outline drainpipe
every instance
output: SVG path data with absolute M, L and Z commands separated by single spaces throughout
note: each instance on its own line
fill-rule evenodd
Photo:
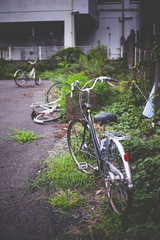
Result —
M 124 20 L 125 16 L 124 9 L 124 0 L 122 0 L 121 4 L 122 8 L 122 20 L 121 18 L 122 23 L 121 36 L 121 57 L 125 56 L 124 55 Z
M 80 11 L 73 9 L 73 0 L 72 0 L 72 4 L 71 17 L 72 31 L 72 47 L 75 47 L 76 45 L 76 38 L 75 34 L 76 36 L 75 31 L 76 33 L 75 28 L 75 15 L 80 13 L 78 12 Z
M 74 14 L 72 13 L 73 11 L 73 0 L 71 0 L 71 33 L 72 37 L 71 35 L 72 42 L 71 44 L 73 48 L 74 46 Z

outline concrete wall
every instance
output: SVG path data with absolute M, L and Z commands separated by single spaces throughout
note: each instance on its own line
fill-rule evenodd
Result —
M 77 10 L 81 13 L 88 13 L 89 11 L 89 7 L 88 0 L 80 0 L 82 1 L 76 0 L 40 0 L 1 0 L 0 3 L 0 23 L 21 22 L 27 22 L 60 21 L 64 21 L 64 47 L 67 47 L 74 46 L 74 15 L 71 13 L 75 10 Z
M 126 40 L 130 33 L 131 29 L 135 30 L 136 33 L 139 29 L 139 5 L 137 4 L 130 4 L 130 0 L 124 0 L 124 9 L 122 12 L 122 3 L 118 4 L 98 4 L 98 22 L 92 30 L 89 26 L 88 28 L 88 32 L 87 30 L 83 31 L 82 29 L 81 34 L 78 35 L 77 44 L 80 46 L 84 46 L 84 44 L 87 46 L 93 46 L 98 42 L 96 41 L 100 40 L 101 44 L 107 45 L 108 49 L 108 53 L 110 54 L 110 58 L 118 58 L 123 56 L 123 48 L 121 40 L 124 35 L 124 41 Z
M 58 51 L 63 49 L 63 47 L 61 46 L 55 47 L 57 46 L 32 46 L 28 47 L 24 46 L 26 47 L 9 47 L 2 49 L 1 47 L 0 52 L 0 57 L 2 57 L 7 60 L 34 60 L 36 59 L 43 60 L 48 58 L 54 54 Z
M 100 40 L 101 44 L 108 45 L 109 58 L 118 58 L 123 56 L 123 50 L 122 37 L 124 41 L 130 33 L 131 29 L 135 30 L 136 33 L 139 28 L 139 13 L 137 4 L 130 4 L 130 0 L 124 0 L 124 9 L 122 4 L 97 4 L 98 1 L 94 0 L 20 0 L 0 0 L 0 23 L 24 23 L 33 24 L 33 28 L 35 23 L 41 25 L 43 22 L 50 23 L 56 22 L 58 24 L 63 22 L 63 31 L 52 40 L 50 36 L 38 36 L 34 35 L 25 37 L 25 40 L 21 41 L 21 45 L 16 45 L 16 42 L 10 46 L 4 44 L 8 41 L 2 41 L 2 38 L 0 34 L 0 46 L 5 47 L 19 47 L 20 54 L 13 54 L 11 55 L 17 58 L 20 56 L 31 57 L 35 56 L 22 53 L 27 51 L 27 48 L 30 53 L 29 47 L 42 47 L 42 49 L 46 49 L 46 55 L 44 52 L 42 59 L 48 56 L 47 49 L 54 49 L 49 53 L 52 55 L 55 49 L 79 46 L 85 50 L 89 50 L 91 46 L 96 45 L 97 41 Z M 24 46 L 25 51 L 22 51 L 21 46 Z M 2 25 L 0 24 L 0 30 Z M 37 36 L 37 42 L 35 41 Z M 39 51 L 35 54 L 39 54 Z

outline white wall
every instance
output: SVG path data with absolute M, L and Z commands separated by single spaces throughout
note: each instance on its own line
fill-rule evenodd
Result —
M 122 34 L 122 5 L 120 4 L 105 4 L 101 5 L 102 4 L 98 5 L 99 21 L 99 27 L 94 33 L 93 39 L 92 40 L 92 44 L 94 44 L 99 40 L 100 40 L 102 44 L 107 45 L 108 49 L 110 49 L 111 53 L 111 58 L 117 58 L 122 56 L 121 40 Z M 139 16 L 138 5 L 136 4 L 130 4 L 130 0 L 124 0 L 124 39 L 128 39 L 127 38 L 130 33 L 131 29 L 135 30 L 136 33 L 139 29 Z
M 96 5 L 96 0 L 0 0 L 0 23 L 9 22 L 23 22 L 64 21 L 64 48 L 75 46 L 78 44 L 80 46 L 84 49 L 89 49 L 91 46 L 96 45 L 97 41 L 100 40 L 101 44 L 107 45 L 110 50 L 111 54 L 110 58 L 119 58 L 122 54 L 121 42 L 122 30 L 122 4 L 103 4 Z M 124 0 L 124 34 L 125 40 L 130 33 L 131 29 L 134 29 L 136 32 L 139 28 L 139 21 L 138 8 L 137 4 L 130 4 L 130 0 Z M 93 28 L 90 28 L 91 25 L 88 25 L 88 32 L 86 27 L 83 33 L 84 24 L 87 26 L 88 22 L 84 23 L 81 27 L 82 34 L 75 40 L 75 31 L 77 26 L 74 25 L 74 20 L 76 16 L 71 12 L 78 11 L 80 16 L 85 16 L 81 14 L 90 15 L 90 18 L 97 19 L 97 24 L 93 23 Z

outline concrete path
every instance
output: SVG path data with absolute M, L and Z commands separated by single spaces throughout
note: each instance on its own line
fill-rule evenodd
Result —
M 53 150 L 57 141 L 58 141 L 54 136 L 57 130 L 56 126 L 58 122 L 51 122 L 43 125 L 38 125 L 31 120 L 30 113 L 31 115 L 30 105 L 32 102 L 41 101 L 44 99 L 44 90 L 49 86 L 49 81 L 42 81 L 41 86 L 36 86 L 33 81 L 29 83 L 32 84 L 22 88 L 17 87 L 13 80 L 0 80 L 0 240 L 40 240 L 59 239 L 57 236 L 64 233 L 73 222 L 73 218 L 53 211 L 44 199 L 48 193 L 47 189 L 37 190 L 32 193 L 27 190 L 28 181 L 35 177 L 43 162 L 49 150 Z M 41 134 L 45 137 L 37 141 L 37 145 L 33 143 L 20 145 L 11 140 L 5 140 L 6 134 L 9 133 L 11 127 L 22 128 L 33 131 L 37 134 Z

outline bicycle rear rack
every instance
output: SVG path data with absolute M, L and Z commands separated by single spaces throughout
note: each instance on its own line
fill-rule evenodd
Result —
M 114 130 L 112 131 L 105 131 L 101 134 L 104 136 L 110 137 L 111 138 L 115 138 L 119 140 L 120 141 L 126 140 L 130 140 L 132 138 L 128 135 Z

